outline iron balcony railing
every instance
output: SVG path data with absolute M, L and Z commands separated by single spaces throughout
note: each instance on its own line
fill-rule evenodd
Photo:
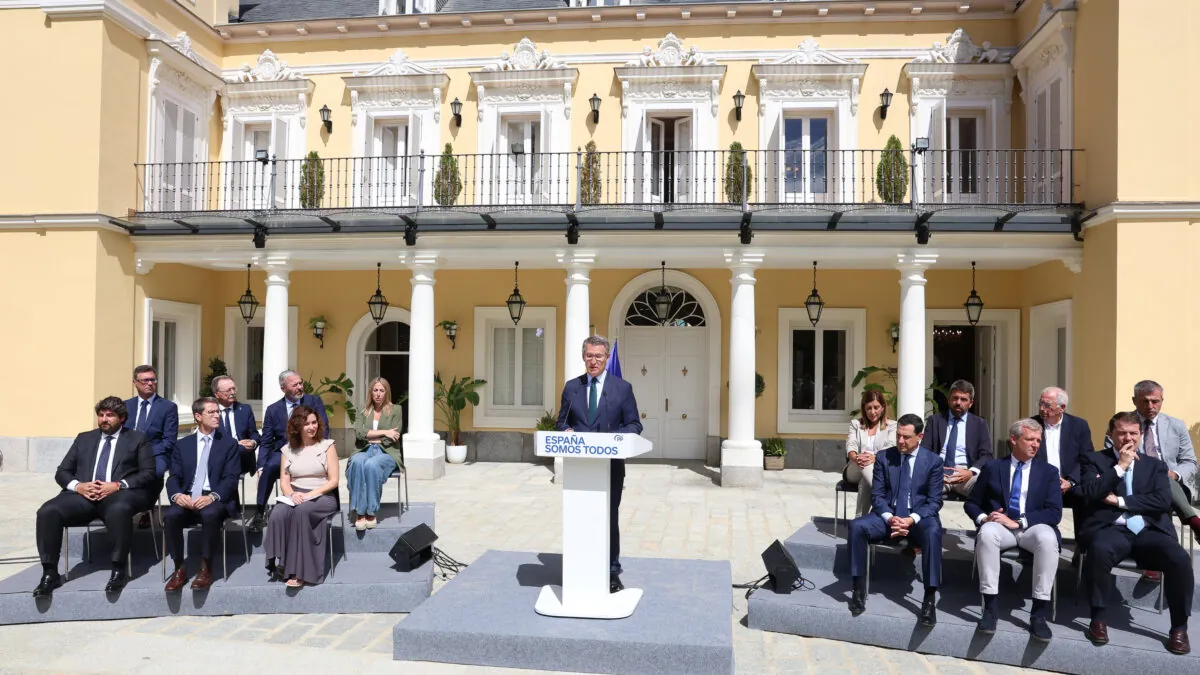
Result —
M 872 207 L 929 209 L 972 206 L 1010 211 L 1074 205 L 1074 172 L 1078 150 L 942 150 L 910 151 L 782 149 L 778 150 L 716 150 L 427 155 L 310 159 L 278 159 L 138 165 L 141 215 L 222 212 L 305 211 L 467 209 L 482 211 L 535 209 L 584 211 L 593 208 L 751 210 L 814 208 L 833 211 Z

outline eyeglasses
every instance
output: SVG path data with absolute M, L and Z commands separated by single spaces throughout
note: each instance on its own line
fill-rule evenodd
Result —
M 149 378 L 147 379 L 137 379 L 136 382 L 143 384 L 154 384 L 158 382 L 157 378 Z
M 1051 409 L 1057 406 L 1057 402 L 1038 401 L 1039 408 L 1047 409 Z
M 585 355 L 584 358 L 585 361 L 596 362 L 603 361 L 607 360 L 608 356 L 606 355 Z

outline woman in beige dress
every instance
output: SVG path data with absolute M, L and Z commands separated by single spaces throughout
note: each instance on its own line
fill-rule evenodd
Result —
M 874 469 L 875 453 L 896 445 L 896 421 L 887 419 L 887 406 L 882 392 L 877 390 L 865 390 L 862 395 L 859 416 L 851 421 L 846 447 L 848 461 L 844 471 L 845 481 L 858 486 L 857 515 L 863 515 L 871 510 L 871 494 Z
M 294 588 L 321 583 L 326 573 L 327 519 L 338 510 L 339 465 L 334 441 L 326 438 L 323 425 L 315 410 L 307 406 L 297 406 L 289 419 L 286 430 L 288 445 L 282 448 L 281 491 L 295 506 L 280 502 L 272 508 L 264 544 L 268 571 L 273 581 L 287 580 L 287 585 Z

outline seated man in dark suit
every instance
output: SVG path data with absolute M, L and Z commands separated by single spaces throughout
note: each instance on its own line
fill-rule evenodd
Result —
M 328 439 L 329 426 L 323 401 L 316 395 L 304 393 L 304 381 L 295 371 L 288 370 L 279 374 L 279 384 L 284 397 L 268 406 L 264 413 L 264 420 L 257 460 L 258 487 L 256 504 L 258 508 L 251 525 L 253 531 L 260 531 L 264 524 L 263 516 L 274 485 L 279 477 L 282 457 L 281 448 L 287 444 L 286 431 L 288 420 L 295 408 L 302 405 L 316 410 L 321 419 Z
M 945 493 L 953 492 L 964 497 L 969 495 L 982 468 L 993 456 L 990 430 L 985 420 L 968 412 L 973 405 L 974 389 L 972 384 L 964 380 L 957 380 L 951 384 L 948 413 L 933 415 L 926 422 L 926 428 L 921 447 L 931 450 L 942 458 L 946 475 L 943 488 Z
M 57 570 L 65 526 L 84 526 L 96 518 L 102 518 L 114 542 L 111 557 L 113 570 L 105 591 L 117 593 L 127 584 L 126 561 L 132 542 L 134 514 L 150 507 L 154 500 L 156 479 L 153 450 L 147 438 L 142 433 L 122 428 L 127 416 L 125 404 L 113 395 L 101 400 L 95 407 L 98 429 L 79 434 L 57 469 L 54 479 L 64 490 L 42 505 L 37 512 L 36 529 L 37 548 L 44 572 L 32 595 L 36 598 L 47 598 L 63 583 Z
M 1137 413 L 1122 412 L 1110 419 L 1108 435 L 1114 447 L 1086 456 L 1081 470 L 1083 479 L 1078 487 L 1082 513 L 1076 539 L 1087 553 L 1085 570 L 1091 607 L 1091 622 L 1086 635 L 1096 645 L 1108 644 L 1106 611 L 1113 589 L 1112 567 L 1131 556 L 1139 567 L 1163 572 L 1171 625 L 1167 647 L 1172 653 L 1185 654 L 1191 651 L 1186 629 L 1193 598 L 1194 580 L 1190 555 L 1179 545 L 1171 520 L 1171 494 L 1166 465 L 1160 460 L 1138 454 L 1143 430 Z
M 178 592 L 187 581 L 183 527 L 200 522 L 202 526 L 201 568 L 192 584 L 193 591 L 206 590 L 212 583 L 212 554 L 220 548 L 223 522 L 234 511 L 240 466 L 238 445 L 219 431 L 219 406 L 215 398 L 200 398 L 193 403 L 192 410 L 197 426 L 196 433 L 181 439 L 173 455 L 167 487 L 171 505 L 164 510 L 164 530 L 175 569 L 164 589 L 168 592 Z
M 234 379 L 226 374 L 214 377 L 211 383 L 213 394 L 219 405 L 220 429 L 222 435 L 235 441 L 240 447 L 240 464 L 242 473 L 253 473 L 257 467 L 256 450 L 259 445 L 261 438 L 257 428 L 255 416 L 252 407 L 238 401 L 238 391 Z
M 1090 428 L 1086 420 L 1066 413 L 1069 398 L 1065 391 L 1057 387 L 1048 387 L 1041 392 L 1039 403 L 1039 414 L 1033 417 L 1043 428 L 1041 444 L 1034 461 L 1045 462 L 1057 468 L 1060 478 L 1060 490 L 1063 495 L 1065 505 L 1072 506 L 1075 486 L 1081 481 L 1080 468 L 1081 458 L 1094 451 Z
M 923 626 L 936 625 L 936 591 L 940 584 L 943 528 L 938 517 L 943 501 L 943 464 L 936 454 L 920 446 L 924 424 L 919 416 L 907 413 L 897 420 L 897 446 L 877 452 L 872 487 L 872 512 L 854 519 L 850 524 L 848 537 L 853 588 L 849 609 L 855 617 L 865 611 L 865 577 L 869 543 L 905 538 L 922 548 L 922 569 L 925 587 L 925 593 L 919 620 Z
M 125 428 L 142 432 L 149 440 L 153 449 L 157 479 L 155 495 L 162 489 L 163 479 L 169 466 L 170 456 L 175 446 L 178 435 L 178 410 L 176 404 L 157 395 L 157 373 L 152 365 L 140 365 L 135 368 L 133 380 L 139 395 L 124 402 L 130 417 L 124 421 Z
M 1062 493 L 1057 470 L 1047 462 L 1033 461 L 1039 449 L 1042 425 L 1033 419 L 1022 419 L 1009 428 L 1009 441 L 1013 451 L 1010 458 L 992 460 L 984 466 L 964 507 L 965 512 L 979 527 L 976 538 L 976 559 L 979 570 L 980 591 L 984 598 L 982 615 L 977 627 L 980 632 L 990 634 L 996 631 L 1001 552 L 1017 546 L 1033 554 L 1033 601 L 1029 629 L 1033 639 L 1046 643 L 1053 637 L 1046 618 L 1058 567 L 1060 535 L 1057 527 L 1062 518 Z

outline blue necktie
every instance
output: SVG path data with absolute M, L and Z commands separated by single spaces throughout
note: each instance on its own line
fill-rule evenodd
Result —
M 951 416 L 950 421 L 950 429 L 948 438 L 945 449 L 944 467 L 955 468 L 956 464 L 957 441 L 958 435 L 958 424 L 962 419 L 955 416 Z
M 1020 500 L 1022 492 L 1022 482 L 1024 462 L 1018 462 L 1015 472 L 1014 472 L 1008 505 L 1007 516 L 1013 520 L 1019 520 L 1021 513 L 1020 504 Z
M 897 517 L 906 518 L 911 514 L 910 504 L 911 483 L 910 466 L 911 454 L 902 454 L 902 461 L 901 472 L 894 511 Z
M 108 475 L 107 469 L 112 445 L 112 436 L 106 435 L 104 441 L 94 472 L 93 480 L 98 481 L 107 481 Z
M 598 404 L 597 379 L 593 377 L 590 382 L 588 402 L 588 419 L 590 424 L 595 422 Z
M 1144 518 L 1140 515 L 1131 515 L 1127 512 L 1125 515 L 1126 521 L 1126 527 L 1136 536 L 1144 527 Z M 1132 478 L 1133 466 L 1124 473 L 1125 493 L 1125 497 L 1131 496 L 1133 492 L 1133 482 Z
M 135 423 L 135 430 L 142 432 L 145 432 L 145 426 L 148 421 L 148 413 L 149 401 L 144 399 L 143 398 L 140 405 L 137 419 Z

